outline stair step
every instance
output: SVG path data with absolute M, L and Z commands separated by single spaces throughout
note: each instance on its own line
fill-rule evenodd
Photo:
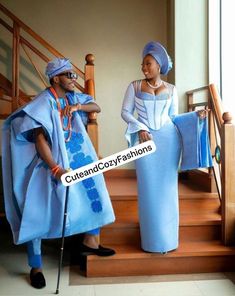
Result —
M 221 219 L 220 215 L 216 214 L 212 214 L 210 215 L 185 215 L 180 217 L 179 238 L 185 241 L 202 241 L 217 240 L 221 238 Z M 106 226 L 102 228 L 101 233 L 101 240 L 103 244 L 113 244 L 115 239 L 115 244 L 127 244 L 131 242 L 134 244 L 139 243 L 140 239 L 140 233 L 138 219 L 134 220 L 127 219 L 119 219 L 114 223 Z
M 219 199 L 207 198 L 193 198 L 189 199 L 180 199 L 179 202 L 179 206 L 180 214 L 182 215 L 186 214 L 188 215 L 207 214 L 211 214 L 213 213 L 218 214 L 220 210 L 220 203 Z M 129 217 L 133 217 L 134 220 L 136 220 L 138 215 L 138 204 L 137 199 L 131 199 L 133 200 L 128 199 L 126 200 L 122 199 L 120 200 L 116 199 L 112 199 L 112 202 L 116 217 L 119 219 L 119 217 L 123 217 L 127 216 Z
M 105 178 L 107 187 L 112 200 L 136 200 L 138 195 L 137 190 L 137 181 L 135 177 L 131 177 L 127 178 L 121 177 L 110 178 L 107 177 Z M 205 191 L 194 184 L 193 184 L 188 180 L 179 180 L 179 198 L 181 199 L 192 198 L 214 198 L 218 199 L 218 194 L 216 193 L 205 192 Z
M 140 247 L 140 232 L 138 218 L 137 183 L 135 177 L 121 177 L 117 175 L 105 179 L 112 201 L 116 216 L 115 223 L 103 227 L 101 231 L 101 240 L 102 244 L 112 247 L 116 250 L 117 254 L 111 257 L 102 258 L 95 256 L 88 256 L 87 261 L 87 276 L 93 277 L 104 276 L 154 275 L 169 274 L 190 273 L 207 272 L 218 272 L 235 270 L 235 248 L 223 246 L 221 242 L 221 226 L 220 203 L 218 194 L 207 192 L 192 183 L 188 180 L 179 180 L 179 198 L 180 218 L 179 237 L 180 245 L 178 249 L 165 255 L 143 252 Z
M 235 248 L 223 246 L 220 241 L 215 241 L 211 242 L 181 242 L 178 249 L 165 255 L 154 253 L 143 252 L 138 245 L 112 246 L 116 251 L 116 255 L 109 257 L 102 258 L 97 256 L 88 256 L 87 263 L 87 276 L 91 277 L 108 276 L 152 275 L 165 274 L 193 273 L 204 272 L 215 272 L 230 271 L 235 269 Z
M 180 226 L 191 225 L 210 225 L 221 224 L 221 215 L 217 213 L 202 213 L 184 214 L 180 213 L 180 220 L 179 222 Z M 107 227 L 120 227 L 124 222 L 124 227 L 126 227 L 125 223 L 126 224 L 138 224 L 138 217 L 137 213 L 129 213 L 129 215 L 116 215 L 116 221 L 112 224 L 111 224 Z

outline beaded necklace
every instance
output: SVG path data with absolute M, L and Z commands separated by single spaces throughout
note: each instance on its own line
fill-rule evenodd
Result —
M 65 142 L 69 142 L 71 138 L 72 131 L 72 127 L 71 122 L 72 116 L 68 116 L 68 122 L 66 127 L 64 124 L 64 117 L 61 106 L 58 95 L 53 87 L 48 88 L 53 95 L 56 101 L 57 107 L 60 117 L 62 127 L 64 131 L 69 131 L 69 135 L 68 136 L 65 140 Z M 65 104 L 68 105 L 69 105 L 67 97 L 65 97 Z
M 162 80 L 160 81 L 158 85 L 154 86 L 156 85 L 152 85 L 146 78 L 146 82 L 150 88 L 155 89 L 155 90 L 159 88 L 162 84 Z

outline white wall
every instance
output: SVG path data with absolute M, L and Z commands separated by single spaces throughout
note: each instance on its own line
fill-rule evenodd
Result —
M 234 55 L 235 49 L 235 42 L 233 37 L 233 32 L 235 24 L 234 12 L 235 6 L 234 1 L 224 0 L 222 3 L 222 95 L 224 110 L 231 113 L 233 117 L 233 122 L 235 122 L 235 112 L 234 89 L 234 75 L 233 73 L 235 65 Z
M 157 40 L 166 45 L 167 39 L 167 0 L 121 0 L 117 1 L 103 0 L 42 0 L 38 1 L 26 0 L 0 0 L 4 5 L 52 45 L 83 69 L 85 55 L 92 52 L 95 56 L 96 98 L 103 112 L 98 116 L 100 137 L 100 154 L 104 157 L 126 148 L 126 143 L 124 136 L 126 125 L 121 121 L 120 112 L 123 96 L 127 86 L 131 81 L 143 77 L 140 69 L 142 48 L 149 40 Z M 25 77 L 20 81 L 21 88 L 31 93 L 35 93 L 44 86 L 35 78 L 31 68 L 23 64 Z M 2 58 L 0 58 L 0 72 L 11 78 L 10 61 L 11 57 L 7 45 L 2 51 L 0 47 Z M 0 44 L 11 42 L 7 38 L 0 38 Z M 34 83 L 28 84 L 27 78 L 31 79 Z M 1 36 L 7 34 L 0 29 Z M 46 66 L 39 63 L 39 67 L 43 68 Z
M 180 112 L 184 112 L 186 109 L 186 99 L 185 92 L 197 88 L 204 86 L 208 84 L 208 37 L 207 22 L 208 18 L 207 13 L 207 0 L 175 0 L 175 81 L 180 99 Z

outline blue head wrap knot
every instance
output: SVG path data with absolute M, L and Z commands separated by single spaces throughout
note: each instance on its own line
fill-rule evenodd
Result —
M 54 59 L 48 62 L 45 73 L 48 77 L 50 79 L 55 76 L 63 72 L 68 71 L 73 69 L 73 67 L 69 59 L 65 58 L 54 58 Z
M 168 75 L 167 74 L 172 68 L 172 63 L 171 59 L 166 50 L 159 42 L 150 41 L 152 42 L 147 43 L 144 48 L 143 51 L 143 59 L 146 55 L 150 55 L 154 57 L 157 62 L 160 66 L 160 73 L 164 75 Z

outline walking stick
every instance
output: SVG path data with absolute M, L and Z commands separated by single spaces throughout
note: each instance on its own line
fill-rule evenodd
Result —
M 64 211 L 64 217 L 63 222 L 62 235 L 61 248 L 59 264 L 58 268 L 57 285 L 55 294 L 59 294 L 59 290 L 60 278 L 61 271 L 63 258 L 64 242 L 65 234 L 65 230 L 67 215 L 67 210 L 68 198 L 69 188 L 67 185 L 66 190 L 65 202 Z

